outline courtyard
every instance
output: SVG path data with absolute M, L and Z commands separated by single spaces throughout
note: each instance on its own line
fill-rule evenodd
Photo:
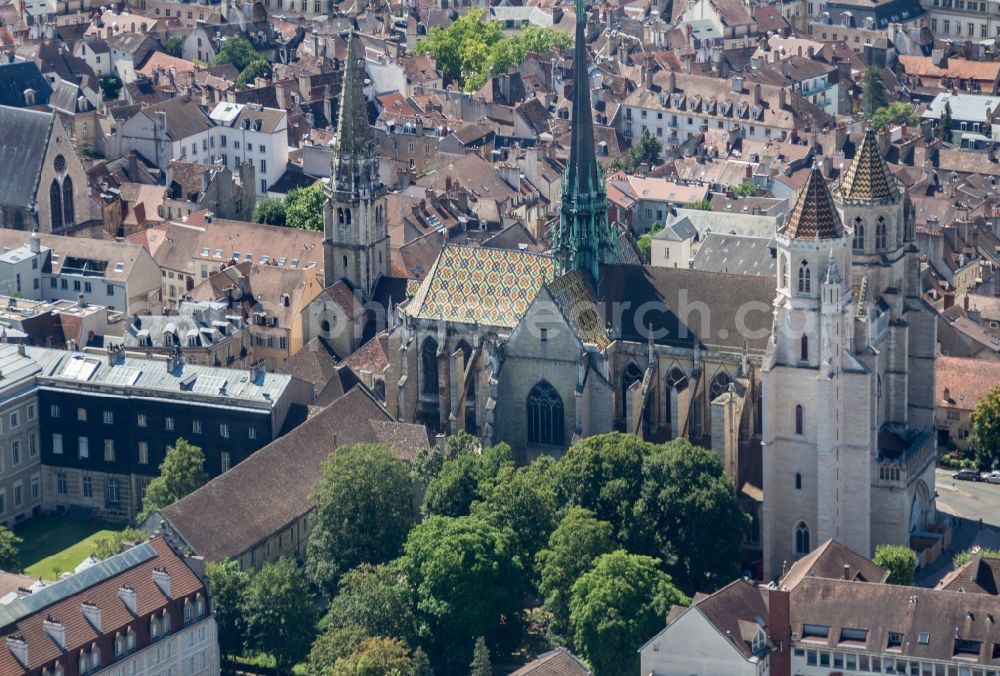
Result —
M 23 541 L 19 547 L 21 564 L 26 575 L 52 581 L 57 580 L 62 573 L 70 572 L 90 554 L 97 539 L 114 534 L 118 529 L 105 521 L 97 520 L 79 521 L 67 519 L 63 516 L 43 515 L 16 526 L 14 531 Z

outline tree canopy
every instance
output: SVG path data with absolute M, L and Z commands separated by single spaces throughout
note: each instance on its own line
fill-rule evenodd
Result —
M 246 67 L 242 69 L 237 79 L 236 84 L 237 90 L 243 91 L 248 84 L 253 84 L 258 77 L 268 79 L 272 77 L 272 64 L 262 57 L 258 57 L 249 62 Z
M 297 564 L 290 559 L 282 558 L 274 563 L 265 565 L 252 576 L 243 594 L 242 606 L 247 634 L 247 641 L 250 648 L 265 652 L 273 656 L 279 673 L 290 673 L 293 667 L 308 655 L 314 636 L 315 613 L 314 598 L 308 582 Z
M 494 645 L 505 645 L 516 636 L 521 596 L 519 563 L 509 554 L 508 546 L 499 530 L 477 518 L 432 516 L 412 530 L 406 542 L 401 564 L 414 591 L 421 636 L 432 649 L 431 653 L 464 663 L 472 656 L 473 641 L 481 635 Z
M 112 101 L 117 100 L 123 85 L 122 81 L 112 73 L 99 75 L 99 85 L 104 101 Z
M 581 576 L 572 588 L 570 621 L 574 632 L 574 646 L 593 667 L 595 676 L 633 676 L 639 672 L 638 648 L 662 627 L 671 605 L 689 602 L 682 593 L 674 587 L 669 576 L 661 571 L 655 558 L 629 554 L 622 549 L 599 557 L 590 571 Z
M 911 549 L 902 545 L 883 544 L 877 546 L 873 559 L 874 563 L 889 572 L 887 582 L 891 584 L 911 586 L 915 584 L 915 574 L 917 563 L 917 554 Z
M 285 204 L 284 200 L 279 198 L 266 197 L 258 200 L 254 208 L 251 218 L 254 223 L 259 223 L 282 226 L 285 226 Z
M 215 60 L 215 65 L 231 64 L 235 67 L 237 71 L 242 71 L 254 61 L 262 57 L 248 40 L 241 38 L 228 37 L 223 40 L 220 48 Z
M 338 592 L 332 601 L 325 623 L 336 628 L 359 627 L 370 636 L 384 636 L 398 638 L 412 644 L 416 638 L 416 625 L 412 607 L 413 601 L 411 590 L 406 584 L 398 565 L 390 563 L 379 565 L 363 564 L 345 573 L 339 581 Z
M 992 390 L 978 402 L 972 416 L 972 425 L 971 446 L 980 467 L 990 469 L 1000 466 L 1000 387 Z
M 879 108 L 871 118 L 872 125 L 876 130 L 881 131 L 890 125 L 905 122 L 910 125 L 918 125 L 920 121 L 920 116 L 915 110 L 912 104 L 896 101 Z
M 213 609 L 215 613 L 220 649 L 223 655 L 238 655 L 242 653 L 245 642 L 246 628 L 243 616 L 243 592 L 248 584 L 250 575 L 241 570 L 235 561 L 219 562 L 207 562 L 206 573 L 211 589 Z
M 183 45 L 185 40 L 184 36 L 178 35 L 173 35 L 166 39 L 163 44 L 163 51 L 169 55 L 178 58 L 182 58 Z
M 336 589 L 335 582 L 340 575 L 361 563 L 381 563 L 396 557 L 414 521 L 412 508 L 413 492 L 408 466 L 383 445 L 359 444 L 338 449 L 323 464 L 323 476 L 317 484 L 313 498 L 316 504 L 312 518 L 313 522 L 307 545 L 307 570 L 311 579 L 332 596 Z
M 431 28 L 427 37 L 417 42 L 416 52 L 433 54 L 438 68 L 448 80 L 460 83 L 466 91 L 477 91 L 490 76 L 507 72 L 523 62 L 529 52 L 542 53 L 552 48 L 567 49 L 572 45 L 572 37 L 562 32 L 530 25 L 511 35 L 505 35 L 500 22 L 486 20 L 484 10 L 474 9 L 466 12 L 446 28 Z
M 208 482 L 209 477 L 204 469 L 205 457 L 201 448 L 188 442 L 182 438 L 178 438 L 174 445 L 168 448 L 164 459 L 159 468 L 159 475 L 149 483 L 143 502 L 143 510 L 137 518 L 139 522 L 143 521 L 153 512 L 177 501 Z
M 0 526 L 0 570 L 11 572 L 16 572 L 20 570 L 19 547 L 23 540 L 4 526 Z
M 865 71 L 863 78 L 863 112 L 866 117 L 873 119 L 877 110 L 887 104 L 886 92 L 883 77 L 880 69 L 875 66 L 870 66 Z
M 325 196 L 321 185 L 319 183 L 303 188 L 295 188 L 288 193 L 285 199 L 285 225 L 299 229 L 318 231 L 322 231 L 324 227 L 324 216 Z

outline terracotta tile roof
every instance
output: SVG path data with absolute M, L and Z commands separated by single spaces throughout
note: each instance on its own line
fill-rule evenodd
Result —
M 351 354 L 344 362 L 350 368 L 357 373 L 364 371 L 372 373 L 382 373 L 389 364 L 387 353 L 387 337 L 384 333 L 374 337 Z
M 552 256 L 506 249 L 446 245 L 407 310 L 411 316 L 434 319 L 465 322 L 477 322 L 490 326 L 513 328 L 522 316 L 543 282 L 556 278 L 559 266 Z
M 113 635 L 136 621 L 166 607 L 170 602 L 199 592 L 206 593 L 205 586 L 180 556 L 176 554 L 162 538 L 154 537 L 150 542 L 127 551 L 77 575 L 57 583 L 0 609 L 0 623 L 9 618 L 0 631 L 4 636 L 18 635 L 26 640 L 28 647 L 28 668 L 33 671 L 58 659 L 75 674 L 76 658 L 81 648 L 88 647 L 103 636 Z M 65 631 L 65 650 L 60 648 L 49 636 L 43 627 L 46 617 L 62 623 Z M 16 674 L 25 672 L 8 648 L 0 651 L 0 674 Z M 96 631 L 82 613 L 81 605 L 84 600 L 97 605 L 101 612 L 101 632 Z M 165 568 L 170 577 L 170 597 L 166 596 L 153 580 L 153 568 Z M 121 599 L 119 590 L 121 586 L 129 586 L 136 591 L 136 613 L 132 613 Z M 105 653 L 102 657 L 110 661 L 112 655 Z M 42 604 L 48 598 L 54 599 L 51 604 Z M 77 589 L 92 578 L 94 582 Z M 19 612 L 32 611 L 17 617 Z
M 591 671 L 566 648 L 558 648 L 543 654 L 517 670 L 511 672 L 510 676 L 590 676 Z
M 900 195 L 896 181 L 879 149 L 875 136 L 873 127 L 869 126 L 858 152 L 846 172 L 838 188 L 838 196 L 849 201 L 871 203 L 895 201 Z
M 936 361 L 935 401 L 939 406 L 970 411 L 974 410 L 978 402 L 1000 383 L 1000 363 L 968 358 L 939 355 Z
M 946 61 L 944 67 L 934 65 L 931 57 L 906 55 L 899 55 L 898 60 L 904 72 L 908 75 L 922 77 L 940 78 L 947 77 L 994 82 L 1000 77 L 1000 63 L 987 61 L 974 61 L 953 58 Z
M 834 239 L 842 236 L 843 230 L 839 215 L 834 206 L 832 197 L 818 166 L 812 169 L 787 222 L 779 229 L 779 233 L 793 239 Z
M 866 558 L 834 540 L 828 540 L 793 565 L 781 580 L 781 585 L 787 589 L 792 589 L 806 577 L 818 577 L 836 579 L 843 579 L 845 566 L 847 566 L 851 580 L 874 582 L 883 582 L 887 576 L 887 572 Z

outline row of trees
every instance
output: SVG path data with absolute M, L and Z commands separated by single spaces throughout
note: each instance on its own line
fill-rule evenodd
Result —
M 263 651 L 273 655 L 281 671 L 308 659 L 308 673 L 347 673 L 362 663 L 396 664 L 401 672 L 426 673 L 427 665 L 467 665 L 487 651 L 502 656 L 538 643 L 570 646 L 592 664 L 598 676 L 636 673 L 638 647 L 661 627 L 671 604 L 686 603 L 691 592 L 713 590 L 738 574 L 742 536 L 748 520 L 736 503 L 733 487 L 715 454 L 681 440 L 658 446 L 618 432 L 579 441 L 558 462 L 547 455 L 518 468 L 506 444 L 484 449 L 469 435 L 452 436 L 442 449 L 428 449 L 409 466 L 380 445 L 362 445 L 341 449 L 327 460 L 314 495 L 315 505 L 304 570 L 285 560 L 248 577 L 230 564 L 212 567 L 215 601 L 226 652 Z M 292 610 L 287 636 L 275 625 L 282 614 L 264 607 Z M 313 623 L 313 599 L 330 605 L 321 621 Z M 256 585 L 259 594 L 271 593 L 265 604 L 249 592 L 262 574 L 267 583 Z M 414 518 L 413 503 L 422 491 L 421 522 Z M 294 592 L 275 599 L 277 591 L 294 587 Z
M 530 25 L 511 35 L 505 35 L 501 23 L 485 19 L 483 9 L 469 10 L 446 28 L 432 28 L 427 37 L 417 42 L 416 53 L 430 53 L 435 57 L 436 65 L 449 81 L 461 84 L 466 91 L 475 91 L 482 87 L 490 76 L 508 72 L 523 62 L 528 53 L 543 53 L 553 48 L 566 49 L 572 46 L 573 38 L 566 33 Z

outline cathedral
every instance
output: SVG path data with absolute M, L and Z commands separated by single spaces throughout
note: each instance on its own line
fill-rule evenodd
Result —
M 571 148 L 550 253 L 446 244 L 426 277 L 389 311 L 385 402 L 392 416 L 446 434 L 467 430 L 487 443 L 508 442 L 523 463 L 541 454 L 559 455 L 577 439 L 618 429 L 656 442 L 681 437 L 716 451 L 752 519 L 746 547 L 760 556 L 768 579 L 828 537 L 869 555 L 879 543 L 917 544 L 935 538 L 933 402 L 935 322 L 920 300 L 913 210 L 868 131 L 847 173 L 832 192 L 817 169 L 811 173 L 788 219 L 775 234 L 777 278 L 644 266 L 629 258 L 616 227 L 608 221 L 607 199 L 595 155 L 582 0 L 577 1 Z M 363 301 L 371 299 L 388 266 L 384 202 L 370 131 L 364 123 L 361 65 L 351 62 L 345 75 L 332 176 L 327 196 L 325 243 L 326 284 L 348 284 Z

